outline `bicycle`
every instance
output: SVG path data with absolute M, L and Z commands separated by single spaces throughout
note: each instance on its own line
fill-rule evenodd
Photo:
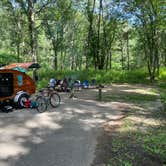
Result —
M 72 85 L 70 88 L 69 95 L 68 93 L 68 98 L 77 98 L 77 92 L 81 90 L 80 89 L 83 87 L 80 85 L 74 84 L 76 85 Z
M 45 89 L 43 89 L 39 91 L 40 95 L 36 98 L 35 102 L 37 103 L 37 111 L 41 113 L 46 111 L 46 110 L 48 106 L 49 103 L 53 108 L 54 108 L 58 107 L 60 104 L 61 99 L 59 94 L 55 92 L 53 88 L 48 87 Z

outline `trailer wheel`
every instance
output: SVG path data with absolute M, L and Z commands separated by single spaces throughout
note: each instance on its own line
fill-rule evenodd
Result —
M 18 105 L 22 107 L 26 107 L 25 106 L 24 102 L 29 99 L 29 96 L 28 95 L 24 93 L 25 94 L 21 94 L 18 99 Z

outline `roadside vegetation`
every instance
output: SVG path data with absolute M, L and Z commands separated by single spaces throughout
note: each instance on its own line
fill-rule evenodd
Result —
M 96 153 L 98 157 L 94 161 L 94 165 L 98 165 L 102 164 L 105 166 L 142 166 L 146 165 L 161 166 L 166 166 L 166 114 L 165 109 L 161 103 L 159 98 L 161 97 L 163 103 L 165 103 L 165 90 L 166 90 L 164 86 L 149 86 L 152 87 L 148 90 L 142 91 L 143 86 L 140 85 L 141 89 L 132 89 L 132 93 L 124 90 L 117 93 L 113 92 L 109 94 L 103 94 L 103 102 L 118 102 L 130 105 L 132 107 L 126 108 L 121 107 L 122 118 L 115 122 L 121 124 L 112 128 L 109 124 L 115 123 L 114 121 L 106 123 L 103 128 L 104 130 L 103 135 L 99 139 L 99 143 L 97 147 Z
M 147 70 L 143 68 L 144 69 L 130 70 L 121 70 L 115 69 L 107 70 L 91 70 L 73 71 L 65 70 L 61 71 L 57 71 L 47 68 L 45 69 L 40 69 L 39 72 L 39 77 L 40 81 L 39 82 L 39 86 L 43 86 L 46 82 L 48 82 L 50 78 L 62 79 L 65 77 L 73 77 L 74 79 L 78 79 L 82 81 L 87 79 L 88 80 L 96 79 L 97 83 L 100 84 L 122 83 L 130 83 L 135 84 L 133 83 L 140 84 L 151 84 L 151 82 L 149 80 L 149 76 Z M 161 85 L 161 87 L 164 87 L 164 83 L 166 82 L 166 68 L 161 68 L 159 75 L 154 83 Z

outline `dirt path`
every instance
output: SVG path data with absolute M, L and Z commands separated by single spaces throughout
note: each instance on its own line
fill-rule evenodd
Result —
M 55 110 L 49 107 L 49 111 L 42 114 L 37 113 L 35 110 L 28 109 L 18 110 L 7 114 L 3 113 L 0 114 L 0 135 L 1 133 L 0 142 L 0 166 L 34 166 L 38 165 L 43 166 L 86 166 L 107 164 L 108 159 L 110 159 L 110 152 L 113 154 L 110 150 L 110 144 L 112 137 L 117 131 L 123 124 L 123 119 L 129 117 L 125 115 L 131 113 L 130 117 L 139 122 L 142 123 L 141 129 L 146 130 L 146 125 L 142 124 L 148 124 L 156 125 L 162 122 L 157 118 L 152 120 L 148 118 L 137 119 L 136 113 L 141 114 L 145 112 L 147 117 L 150 116 L 149 111 L 159 110 L 161 106 L 159 99 L 159 95 L 153 91 L 153 88 L 137 85 L 113 85 L 103 89 L 103 98 L 104 102 L 100 102 L 96 101 L 98 93 L 98 91 L 94 89 L 81 91 L 77 93 L 77 99 L 67 99 L 65 94 L 62 94 L 62 102 L 60 107 Z M 147 99 L 144 103 L 140 102 L 140 98 Z M 141 125 L 136 126 L 135 126 L 137 130 Z

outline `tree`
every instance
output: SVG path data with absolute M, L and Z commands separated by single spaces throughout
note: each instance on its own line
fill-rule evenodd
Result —
M 160 12 L 161 11 L 160 7 L 164 4 L 161 5 L 161 0 L 145 0 L 144 2 L 140 0 L 130 1 L 129 0 L 125 1 L 125 2 L 122 0 L 119 2 L 123 2 L 124 11 L 127 11 L 129 15 L 133 15 L 135 19 L 135 23 L 136 23 L 139 30 L 142 43 L 144 51 L 144 54 L 146 58 L 150 79 L 153 83 L 155 77 L 159 72 L 160 63 L 159 48 L 159 35 L 161 22 L 163 18 Z

